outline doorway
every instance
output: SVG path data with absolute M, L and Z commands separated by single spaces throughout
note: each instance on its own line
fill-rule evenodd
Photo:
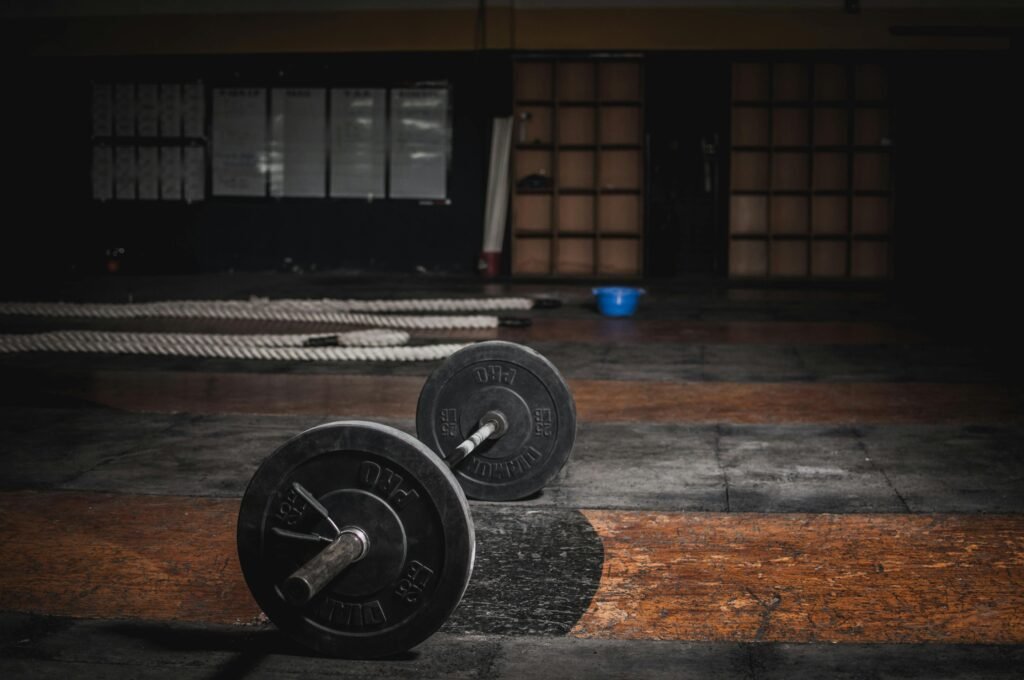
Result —
M 646 274 L 652 277 L 724 277 L 727 271 L 727 232 L 726 228 L 728 177 L 729 110 L 730 62 L 715 55 L 651 53 L 648 58 L 647 75 L 648 212 L 646 222 Z

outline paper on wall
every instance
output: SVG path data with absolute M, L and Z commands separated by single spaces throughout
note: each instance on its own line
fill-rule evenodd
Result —
M 205 138 L 205 91 L 202 81 L 185 83 L 182 87 L 182 111 L 184 136 L 194 138 Z
M 183 159 L 184 165 L 183 169 L 184 177 L 184 197 L 187 202 L 193 202 L 205 199 L 205 190 L 206 180 L 204 147 L 200 145 L 191 145 L 184 148 Z
M 154 146 L 140 146 L 137 151 L 137 176 L 138 196 L 139 200 L 157 200 L 159 196 L 159 159 L 158 148 Z
M 447 180 L 449 137 L 448 112 L 448 90 L 443 88 L 411 88 L 391 90 L 391 132 L 389 197 L 395 198 L 442 199 L 447 198 Z
M 138 84 L 136 92 L 137 135 L 141 137 L 157 137 L 159 130 L 159 90 L 156 84 Z
M 331 150 L 330 195 L 334 197 L 383 198 L 385 194 L 385 178 L 387 144 L 386 131 L 386 89 L 333 89 L 331 93 Z
M 284 88 L 273 90 L 271 102 L 271 136 L 268 155 L 268 169 L 270 173 L 270 195 L 280 197 L 325 197 L 326 163 L 325 132 L 326 117 L 324 89 Z
M 160 149 L 160 195 L 162 200 L 181 200 L 182 196 L 182 148 L 175 146 L 165 146 Z
M 216 196 L 250 196 L 257 197 L 266 195 L 267 148 L 266 127 L 266 90 L 262 88 L 220 88 L 213 91 L 212 152 L 212 193 Z
M 161 137 L 180 137 L 182 129 L 182 107 L 181 86 L 176 83 L 165 83 L 160 85 L 160 101 L 159 124 Z
M 114 196 L 119 200 L 134 200 L 136 196 L 136 177 L 135 146 L 117 146 L 115 150 L 114 167 Z
M 117 83 L 114 89 L 114 131 L 117 137 L 135 137 L 135 89 L 133 83 Z

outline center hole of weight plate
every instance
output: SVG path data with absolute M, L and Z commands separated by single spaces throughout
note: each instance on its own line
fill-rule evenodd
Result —
M 362 597 L 375 593 L 398 578 L 406 557 L 406 534 L 400 518 L 388 504 L 376 495 L 360 490 L 346 489 L 328 493 L 319 499 L 339 526 L 355 525 L 359 527 L 370 537 L 369 548 L 363 558 L 347 567 L 325 590 L 337 596 L 348 597 Z M 329 528 L 325 521 L 317 530 L 331 535 Z

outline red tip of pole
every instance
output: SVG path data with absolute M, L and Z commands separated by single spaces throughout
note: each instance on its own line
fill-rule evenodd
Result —
M 486 278 L 494 278 L 500 274 L 501 256 L 501 252 L 482 252 L 480 256 L 479 265 L 480 272 Z

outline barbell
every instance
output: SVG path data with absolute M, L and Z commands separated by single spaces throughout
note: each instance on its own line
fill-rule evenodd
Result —
M 534 493 L 552 479 L 568 460 L 575 438 L 575 406 L 567 384 L 552 364 L 535 351 L 513 343 L 496 341 L 474 344 L 452 355 L 426 381 L 417 405 L 417 439 L 395 428 L 365 421 L 340 421 L 315 427 L 292 438 L 263 461 L 249 483 L 241 503 L 237 531 L 238 554 L 244 578 L 257 603 L 276 626 L 292 638 L 322 654 L 350 658 L 376 658 L 402 652 L 425 640 L 443 624 L 461 601 L 472 572 L 475 555 L 474 527 L 466 495 L 489 500 L 519 499 Z

